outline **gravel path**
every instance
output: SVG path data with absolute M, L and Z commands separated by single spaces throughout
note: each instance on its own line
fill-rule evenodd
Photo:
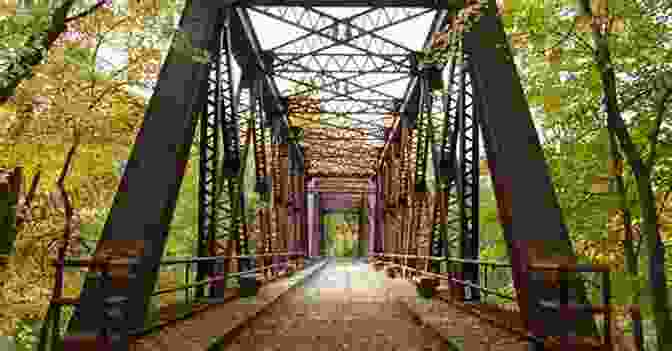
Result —
M 225 350 L 260 350 L 264 351 L 277 350 L 317 351 L 326 350 L 402 350 L 406 351 L 421 350 L 449 350 L 444 340 L 431 328 L 422 326 L 413 321 L 412 316 L 401 304 L 395 301 L 396 296 L 392 295 L 391 288 L 382 274 L 370 271 L 366 263 L 355 261 L 334 261 L 315 277 L 302 286 L 284 296 L 266 313 L 252 323 L 251 327 L 242 332 Z

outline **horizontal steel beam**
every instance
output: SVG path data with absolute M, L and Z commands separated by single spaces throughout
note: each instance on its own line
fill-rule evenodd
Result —
M 355 99 L 339 97 L 335 97 L 331 98 L 320 98 L 320 103 L 329 102 L 349 102 L 353 101 L 374 102 L 379 102 L 390 103 L 390 104 L 394 103 L 394 99 L 384 98 L 357 98 Z
M 360 193 L 374 193 L 376 192 L 366 189 L 349 189 L 345 188 L 341 189 L 333 188 L 324 188 L 326 189 L 321 189 L 311 190 L 311 192 L 326 193 L 355 193 L 353 194 Z
M 343 112 L 345 111 L 333 111 L 321 110 L 321 113 L 326 114 L 339 114 L 346 113 L 350 115 L 380 115 L 386 113 L 391 112 L 391 110 L 380 108 L 382 109 L 374 110 L 369 109 L 363 110 L 358 110 Z
M 277 69 L 276 67 L 275 71 L 281 73 L 296 73 L 323 74 L 321 73 L 330 74 L 390 74 L 397 75 L 402 74 L 406 74 L 411 71 L 407 69 L 401 70 L 380 71 L 376 70 L 326 70 L 308 69 Z
M 367 179 L 376 174 L 372 172 L 354 173 L 342 173 L 326 172 L 312 171 L 309 169 L 307 173 L 309 177 L 316 177 L 320 178 L 324 177 L 331 178 L 362 178 Z
M 369 191 L 368 180 L 360 178 L 360 183 L 353 183 L 345 184 L 338 186 L 335 184 L 319 184 L 313 187 L 308 187 L 313 191 L 340 190 L 359 191 Z M 340 180 L 345 178 L 335 178 L 336 180 Z M 323 180 L 320 181 L 323 182 Z
M 375 150 L 358 150 L 356 149 L 352 150 L 348 150 L 344 152 L 314 151 L 314 148 L 306 152 L 306 156 L 317 157 L 331 157 L 335 158 L 350 157 L 355 157 L 360 158 L 367 161 L 366 158 L 377 158 L 378 154 Z
M 315 58 L 339 58 L 362 57 L 387 58 L 394 59 L 407 60 L 408 56 L 405 54 L 374 54 L 374 55 L 363 53 L 323 53 L 322 52 L 309 56 Z M 283 57 L 287 57 L 288 60 L 294 56 L 305 56 L 307 53 L 305 52 L 284 52 L 282 53 L 274 53 L 274 55 L 280 58 Z
M 453 0 L 246 0 L 240 0 L 237 4 L 244 6 L 280 6 L 309 7 L 390 7 L 413 8 L 430 8 L 443 9 L 460 6 L 465 1 Z

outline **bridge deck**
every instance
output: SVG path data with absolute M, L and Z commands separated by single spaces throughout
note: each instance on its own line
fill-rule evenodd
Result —
M 511 332 L 491 325 L 447 302 L 436 299 L 430 301 L 417 298 L 414 286 L 406 280 L 386 278 L 382 272 L 373 272 L 365 262 L 329 261 L 320 272 L 318 267 L 312 267 L 302 274 L 316 271 L 315 275 L 288 292 L 292 279 L 282 279 L 264 286 L 255 299 L 243 299 L 208 309 L 197 314 L 192 318 L 162 329 L 159 333 L 136 340 L 131 351 L 158 350 L 208 350 L 214 339 L 224 336 L 222 345 L 211 350 L 441 350 L 451 350 L 448 344 L 462 345 L 463 350 L 514 351 L 526 351 L 526 344 Z

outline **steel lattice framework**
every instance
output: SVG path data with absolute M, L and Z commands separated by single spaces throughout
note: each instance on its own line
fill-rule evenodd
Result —
M 301 87 L 309 79 L 318 78 L 320 93 L 320 110 L 322 114 L 347 114 L 353 127 L 340 127 L 325 120 L 320 125 L 343 129 L 362 128 L 362 138 L 383 141 L 382 114 L 396 111 L 403 96 L 396 96 L 386 92 L 383 88 L 408 81 L 411 70 L 411 58 L 415 51 L 398 43 L 383 34 L 386 29 L 438 11 L 431 8 L 365 8 L 352 15 L 339 18 L 318 7 L 250 7 L 249 12 L 270 18 L 295 28 L 305 34 L 273 46 L 268 51 L 273 58 L 271 73 L 275 78 L 294 83 Z M 372 115 L 378 117 L 364 119 L 359 115 Z M 309 146 L 316 144 L 327 145 L 312 140 Z M 298 95 L 311 88 L 307 87 L 303 91 L 299 88 Z M 334 141 L 328 137 L 327 142 Z M 340 52 L 333 51 L 340 48 Z
M 257 264 L 285 264 L 293 257 L 306 257 L 324 242 L 324 233 L 318 235 L 321 210 L 344 201 L 338 193 L 357 192 L 355 206 L 369 210 L 370 252 L 478 258 L 479 140 L 482 136 L 514 272 L 514 280 L 527 321 L 556 320 L 564 331 L 575 330 L 574 324 L 529 306 L 540 296 L 557 297 L 557 292 L 545 288 L 539 278 L 527 273 L 531 244 L 541 231 L 560 253 L 573 254 L 536 133 L 501 23 L 492 0 L 483 19 L 463 39 L 463 58 L 440 67 L 418 64 L 415 50 L 391 39 L 385 30 L 427 15 L 432 17 L 421 48 L 432 47 L 432 33 L 445 31 L 451 17 L 464 1 L 396 0 L 290 0 L 210 1 L 192 0 L 186 6 L 179 28 L 189 34 L 191 47 L 208 52 L 208 63 L 191 60 L 173 43 L 157 83 L 97 250 L 118 239 L 141 241 L 145 250 L 125 289 L 101 289 L 93 276 L 88 277 L 70 331 L 87 332 L 105 326 L 99 315 L 105 300 L 112 296 L 124 297 L 129 328 L 141 328 L 154 285 L 190 148 L 197 130 L 199 138 L 198 256 L 217 256 L 217 263 L 198 262 L 198 279 L 225 277 L 229 270 L 245 271 Z M 253 21 L 258 15 L 292 27 L 302 34 L 271 47 L 263 47 Z M 249 220 L 244 180 L 247 174 L 255 174 L 254 190 L 264 202 Z M 340 190 L 325 180 L 324 195 L 317 190 L 320 178 L 360 178 L 369 181 L 366 190 L 352 182 Z M 478 267 L 464 263 L 461 278 L 475 285 L 479 280 Z M 210 285 L 209 298 L 223 298 L 224 282 Z M 349 15 L 337 15 L 325 7 L 356 7 Z M 448 87 L 438 95 L 432 93 L 430 84 L 438 79 Z M 254 252 L 277 255 L 272 258 L 229 257 Z M 533 218 L 519 219 L 513 232 L 512 208 Z M 420 262 L 407 257 L 396 262 L 419 269 Z M 281 81 L 295 83 L 299 91 L 279 90 Z M 479 301 L 478 289 L 466 288 L 466 298 Z M 385 125 L 385 115 L 397 116 L 391 126 Z M 436 186 L 428 183 L 428 172 L 435 174 Z M 582 300 L 582 287 L 577 286 L 575 300 Z M 396 85 L 406 88 L 393 93 L 386 88 Z M 316 78 L 320 96 L 313 96 Z M 593 319 L 579 313 L 580 322 Z M 297 136 L 303 127 L 304 140 Z

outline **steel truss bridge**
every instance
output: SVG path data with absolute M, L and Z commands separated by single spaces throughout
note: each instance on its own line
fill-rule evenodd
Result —
M 189 52 L 174 42 L 163 66 L 93 258 L 58 262 L 90 267 L 79 299 L 65 299 L 55 290 L 45 325 L 58 324 L 61 304 L 77 305 L 64 337 L 45 326 L 42 349 L 62 344 L 65 350 L 84 350 L 93 345 L 128 351 L 131 335 L 142 329 L 162 266 L 182 264 L 196 268 L 195 282 L 190 286 L 202 303 L 215 304 L 226 299 L 228 277 L 239 277 L 240 285 L 308 267 L 305 263 L 324 254 L 324 234 L 319 222 L 323 213 L 342 208 L 361 208 L 357 230 L 362 252 L 374 264 L 407 277 L 447 280 L 464 290 L 458 298 L 478 305 L 485 291 L 479 256 L 479 149 L 483 147 L 495 192 L 520 315 L 532 344 L 540 351 L 549 337 L 564 336 L 565 345 L 572 342 L 568 336 L 597 335 L 592 313 L 601 309 L 588 307 L 582 281 L 573 273 L 562 279 L 564 290 L 549 285 L 548 275 L 535 270 L 584 270 L 590 268 L 577 265 L 544 157 L 494 0 L 489 1 L 482 19 L 463 35 L 463 50 L 441 67 L 418 64 L 415 50 L 395 41 L 384 30 L 423 16 L 432 17 L 422 48 L 432 47 L 432 33 L 445 31 L 453 15 L 463 6 L 459 1 L 407 0 L 281 0 L 217 1 L 189 0 L 178 25 L 187 35 Z M 161 261 L 190 149 L 197 139 L 199 150 L 199 227 L 196 257 L 181 260 Z M 303 34 L 265 50 L 253 16 L 263 16 L 294 27 Z M 266 201 L 251 224 L 244 218 L 247 204 L 242 183 L 249 151 L 254 155 L 255 190 Z M 353 121 L 349 127 L 311 118 L 318 114 L 335 114 Z M 316 88 L 305 82 L 316 77 L 319 83 L 320 98 L 312 101 L 305 93 Z M 325 8 L 357 7 L 354 15 L 337 16 Z M 280 80 L 296 84 L 300 91 L 290 92 L 279 87 Z M 431 83 L 439 80 L 446 88 L 439 94 L 432 94 Z M 397 95 L 384 88 L 395 83 L 406 87 Z M 302 141 L 292 137 L 299 124 L 305 133 Z M 208 61 L 192 59 L 193 53 L 207 53 Z M 446 261 L 457 263 L 447 272 L 440 266 Z M 436 182 L 428 185 L 428 171 L 433 172 Z

